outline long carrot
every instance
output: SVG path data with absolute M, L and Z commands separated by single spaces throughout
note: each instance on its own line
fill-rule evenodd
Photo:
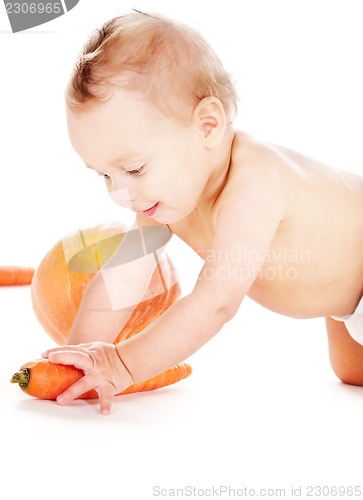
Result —
M 84 375 L 83 371 L 68 365 L 54 364 L 45 359 L 35 359 L 37 360 L 23 364 L 19 371 L 15 373 L 10 381 L 18 384 L 25 393 L 39 399 L 54 400 L 71 385 L 78 380 Z M 136 392 L 149 391 L 173 384 L 187 377 L 191 374 L 191 366 L 186 363 L 181 363 L 152 378 L 140 383 L 132 385 L 116 395 L 128 394 Z M 91 390 L 80 396 L 79 399 L 99 398 L 95 390 Z
M 30 267 L 5 266 L 0 266 L 0 286 L 27 285 L 31 283 L 35 270 L 34 268 Z

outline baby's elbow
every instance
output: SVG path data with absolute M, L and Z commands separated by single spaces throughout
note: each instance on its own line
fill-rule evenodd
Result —
M 218 321 L 225 323 L 231 320 L 237 312 L 244 298 L 245 294 L 239 288 L 237 291 L 235 287 L 225 286 L 221 286 L 221 284 L 216 282 L 208 282 L 204 281 L 198 283 L 192 294 L 197 300 L 199 302 L 199 306 L 205 307 L 206 305 L 209 311 Z
M 227 323 L 234 317 L 238 310 L 241 304 L 241 301 L 232 300 L 231 298 L 217 298 L 216 296 L 214 303 L 214 310 L 216 315 L 220 318 L 223 323 Z

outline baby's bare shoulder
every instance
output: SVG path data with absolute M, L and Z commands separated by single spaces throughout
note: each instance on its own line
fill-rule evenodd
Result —
M 261 141 L 242 132 L 237 132 L 235 138 L 232 149 L 231 174 L 229 179 L 230 183 L 245 183 L 258 186 L 268 185 L 277 194 L 286 192 L 296 200 L 296 195 L 303 192 L 305 197 L 308 190 L 313 196 L 317 191 L 320 197 L 325 194 L 329 196 L 329 188 L 342 189 L 342 196 L 345 192 L 349 196 L 349 187 L 361 191 L 363 184 L 363 178 L 346 170 L 338 169 L 324 164 L 317 160 L 282 146 Z
M 342 214 L 352 217 L 354 213 L 362 225 L 361 215 L 363 208 L 363 178 L 347 171 L 328 166 L 316 160 L 281 146 L 270 144 L 256 139 L 242 132 L 237 132 L 233 144 L 232 150 L 230 172 L 224 191 L 223 201 L 225 206 L 229 205 L 231 201 L 240 203 L 243 210 L 244 202 L 249 208 L 275 210 L 282 215 L 282 219 L 289 222 L 291 227 L 310 228 L 313 220 L 318 233 L 324 229 L 328 223 L 327 219 L 334 219 L 344 225 Z

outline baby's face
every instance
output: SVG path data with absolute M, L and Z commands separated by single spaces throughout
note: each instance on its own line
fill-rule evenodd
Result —
M 109 193 L 115 202 L 136 212 L 142 212 L 161 223 L 170 224 L 182 219 L 192 212 L 198 204 L 207 184 L 210 170 L 210 159 L 203 140 L 203 134 L 191 118 L 190 124 L 185 124 L 164 115 L 153 106 L 134 95 L 117 88 L 107 102 L 91 104 L 79 112 L 67 112 L 69 136 L 74 149 L 88 166 L 104 176 Z

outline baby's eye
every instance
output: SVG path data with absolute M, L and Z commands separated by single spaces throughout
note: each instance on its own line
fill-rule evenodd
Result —
M 142 167 L 136 168 L 138 169 L 126 170 L 126 175 L 131 175 L 136 176 L 140 175 L 142 171 L 144 168 L 144 166 L 140 166 Z

